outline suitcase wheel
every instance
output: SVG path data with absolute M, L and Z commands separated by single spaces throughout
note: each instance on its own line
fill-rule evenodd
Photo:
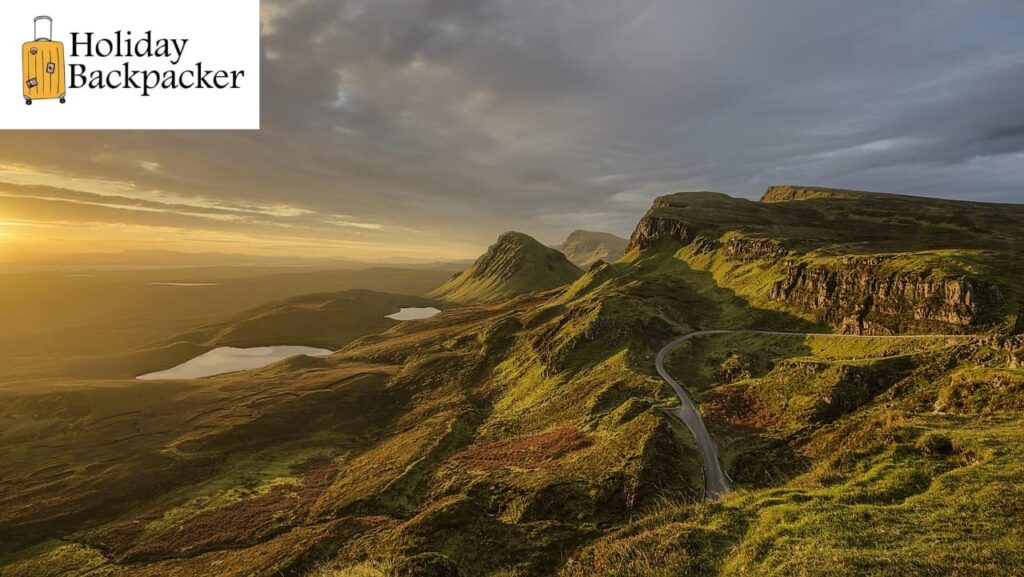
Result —
M 30 99 L 26 99 L 26 105 L 32 105 L 32 100 Z
M 66 99 L 63 97 L 60 98 L 60 103 L 63 104 L 66 102 Z

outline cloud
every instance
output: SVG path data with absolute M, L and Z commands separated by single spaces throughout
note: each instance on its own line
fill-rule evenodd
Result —
M 594 0 L 584 3 L 519 0 L 263 0 L 263 130 L 258 133 L 10 133 L 0 136 L 0 162 L 77 180 L 59 186 L 100 195 L 89 183 L 124 183 L 105 203 L 161 203 L 160 211 L 237 216 L 241 221 L 203 223 L 204 227 L 298 228 L 325 242 L 372 239 L 380 248 L 445 246 L 448 253 L 473 254 L 505 229 L 525 229 L 552 243 L 573 228 L 605 228 L 624 235 L 656 195 L 683 189 L 709 189 L 756 197 L 769 183 L 792 182 L 995 201 L 1024 199 L 1020 157 L 1024 143 L 1024 5 L 1017 1 L 823 0 Z M 56 152 L 41 159 L 33 151 L 45 148 Z

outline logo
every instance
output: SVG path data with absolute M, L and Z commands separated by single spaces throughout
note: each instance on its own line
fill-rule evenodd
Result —
M 33 2 L 0 2 L 0 45 L 0 78 L 20 80 L 21 103 L 5 90 L 0 92 L 0 129 L 259 129 L 260 114 L 260 0 L 177 0 L 172 3 L 139 2 L 135 0 L 47 0 L 45 16 Z M 27 22 L 33 22 L 32 37 L 28 37 Z
M 32 105 L 34 100 L 58 99 L 61 104 L 66 103 L 64 43 L 52 40 L 53 20 L 48 16 L 39 16 L 34 19 L 35 34 L 33 40 L 23 45 L 22 71 L 24 100 L 27 105 Z

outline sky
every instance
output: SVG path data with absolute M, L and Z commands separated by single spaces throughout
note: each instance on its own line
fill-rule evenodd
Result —
M 817 185 L 995 202 L 1024 202 L 1024 3 L 1019 0 L 373 0 L 263 0 L 262 129 L 258 132 L 0 132 L 0 256 L 147 249 L 375 259 L 410 258 L 425 260 L 474 257 L 504 230 L 520 230 L 552 244 L 579 227 L 627 236 L 656 196 L 678 191 L 713 190 L 756 199 L 769 184 Z

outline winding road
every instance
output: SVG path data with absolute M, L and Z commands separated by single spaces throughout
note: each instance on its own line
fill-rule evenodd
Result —
M 927 338 L 950 338 L 973 339 L 976 335 L 941 335 L 937 334 L 877 336 L 873 335 L 856 335 L 749 330 L 700 330 L 683 335 L 666 344 L 656 355 L 655 366 L 658 373 L 675 391 L 680 400 L 680 406 L 667 411 L 680 419 L 692 432 L 704 463 L 705 497 L 709 499 L 715 499 L 730 491 L 729 479 L 720 462 L 717 445 L 709 433 L 696 406 L 683 388 L 664 368 L 664 359 L 671 350 L 688 340 L 704 336 L 735 333 L 811 337 L 862 338 L 895 338 L 904 339 Z

